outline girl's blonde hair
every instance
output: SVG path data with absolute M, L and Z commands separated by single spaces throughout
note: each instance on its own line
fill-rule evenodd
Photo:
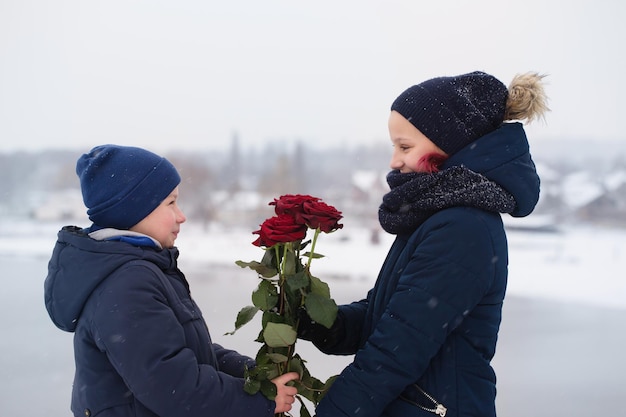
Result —
M 551 110 L 547 106 L 547 98 L 543 86 L 543 79 L 547 76 L 532 72 L 521 74 L 517 74 L 511 82 L 508 88 L 508 97 L 505 110 L 504 120 L 516 120 L 525 121 L 529 123 L 535 120 L 545 118 L 545 113 Z

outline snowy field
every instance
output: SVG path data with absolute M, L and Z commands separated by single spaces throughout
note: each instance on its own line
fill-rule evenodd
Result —
M 626 230 L 612 230 L 589 227 L 562 229 L 559 233 L 541 233 L 518 231 L 508 231 L 510 259 L 508 294 L 577 303 L 595 306 L 626 309 Z M 363 229 L 352 230 L 349 225 L 329 235 L 321 234 L 315 251 L 324 254 L 325 258 L 313 261 L 312 272 L 324 280 L 347 280 L 357 283 L 372 284 L 394 236 L 381 232 L 379 244 L 375 245 L 370 242 L 371 232 Z M 258 236 L 252 234 L 252 230 L 226 229 L 214 224 L 205 231 L 200 225 L 183 224 L 177 244 L 181 252 L 180 262 L 183 270 L 188 266 L 203 264 L 238 269 L 233 263 L 237 260 L 260 260 L 263 251 L 250 243 Z M 1 222 L 0 227 L 0 253 L 6 256 L 49 257 L 60 224 L 49 223 L 41 224 L 25 222 Z
M 554 233 L 509 232 L 510 260 L 509 286 L 498 350 L 494 363 L 498 378 L 498 409 L 501 416 L 509 417 L 561 415 L 586 417 L 600 410 L 611 415 L 619 415 L 626 388 L 626 363 L 623 359 L 626 339 L 623 331 L 626 321 L 626 230 L 615 231 L 581 227 Z M 3 265 L 2 290 L 0 294 L 0 324 L 3 336 L 0 342 L 0 416 L 18 417 L 36 414 L 51 416 L 69 416 L 69 404 L 73 367 L 71 335 L 57 330 L 50 322 L 44 309 L 42 288 L 48 259 L 60 224 L 39 224 L 6 220 L 0 223 L 0 261 Z M 206 231 L 199 225 L 185 224 L 177 243 L 181 251 L 180 265 L 191 283 L 192 293 L 201 307 L 216 342 L 254 357 L 259 345 L 253 341 L 260 327 L 253 321 L 232 336 L 223 335 L 232 329 L 237 310 L 250 303 L 250 294 L 258 282 L 253 272 L 236 266 L 235 260 L 259 260 L 263 251 L 251 244 L 255 237 L 250 230 L 235 230 L 212 226 Z M 371 244 L 369 231 L 355 230 L 348 223 L 342 230 L 320 237 L 316 250 L 327 257 L 313 261 L 312 271 L 330 285 L 332 295 L 340 304 L 363 297 L 372 284 L 393 237 L 382 233 L 378 245 Z M 297 349 L 308 362 L 312 374 L 322 379 L 337 373 L 350 361 L 350 357 L 325 357 L 306 342 L 298 342 Z
M 626 230 L 600 230 L 592 228 L 565 229 L 559 233 L 539 233 L 515 231 L 508 232 L 510 259 L 508 294 L 542 298 L 605 307 L 626 308 Z M 395 236 L 382 233 L 379 245 L 370 244 L 370 232 L 366 230 L 351 230 L 349 224 L 342 229 L 319 238 L 316 250 L 327 257 L 313 262 L 312 272 L 326 281 L 333 278 L 372 284 Z M 210 229 L 204 234 L 198 226 L 184 229 L 177 243 L 181 249 L 182 257 L 181 262 L 201 262 L 229 266 L 236 260 L 260 260 L 262 251 L 250 243 L 257 237 L 251 231 Z

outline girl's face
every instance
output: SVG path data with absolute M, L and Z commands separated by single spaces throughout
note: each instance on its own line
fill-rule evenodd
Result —
M 435 156 L 441 156 L 437 158 L 441 163 L 447 156 L 444 152 L 430 140 L 412 124 L 398 112 L 392 111 L 388 122 L 390 137 L 393 147 L 393 152 L 389 167 L 394 170 L 398 170 L 402 173 L 417 172 L 433 172 L 432 166 L 429 162 Z
M 180 225 L 187 220 L 177 203 L 179 191 L 177 187 L 164 199 L 159 206 L 137 224 L 129 229 L 132 231 L 147 235 L 157 240 L 163 248 L 172 248 L 180 230 Z

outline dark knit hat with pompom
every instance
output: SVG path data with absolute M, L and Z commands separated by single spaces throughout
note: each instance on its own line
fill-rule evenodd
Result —
M 456 76 L 434 78 L 408 88 L 392 103 L 391 110 L 397 111 L 440 148 L 450 156 L 482 136 L 498 128 L 503 122 L 508 93 L 507 86 L 491 75 L 479 71 Z
M 135 225 L 152 212 L 180 183 L 181 179 L 175 167 L 166 159 L 141 148 L 112 145 L 102 145 L 94 148 L 88 153 L 81 156 L 77 161 L 76 172 L 80 179 L 81 189 L 88 216 L 97 226 L 121 229 L 128 229 Z

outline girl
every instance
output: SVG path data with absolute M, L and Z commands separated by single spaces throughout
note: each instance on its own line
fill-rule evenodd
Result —
M 388 129 L 394 150 L 387 179 L 390 188 L 379 209 L 379 221 L 384 230 L 397 236 L 380 271 L 376 283 L 363 300 L 340 307 L 336 321 L 330 330 L 308 320 L 301 320 L 298 336 L 311 341 L 326 354 L 355 354 L 352 364 L 346 367 L 317 407 L 317 417 L 440 416 L 495 417 L 496 376 L 489 362 L 494 356 L 507 280 L 507 241 L 500 213 L 521 217 L 531 214 L 539 198 L 539 181 L 522 124 L 505 120 L 534 120 L 548 110 L 540 75 L 531 73 L 515 77 L 509 88 L 488 73 L 475 72 L 456 76 L 435 78 L 409 88 L 392 103 Z

